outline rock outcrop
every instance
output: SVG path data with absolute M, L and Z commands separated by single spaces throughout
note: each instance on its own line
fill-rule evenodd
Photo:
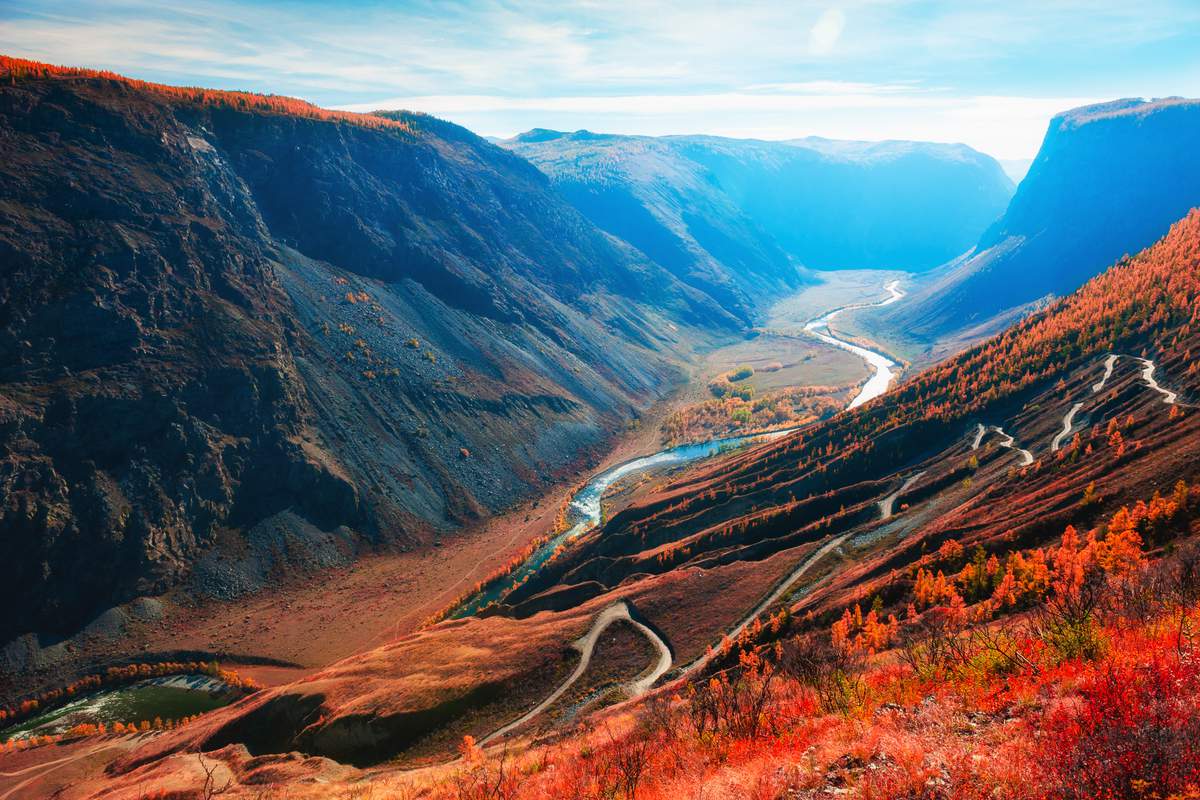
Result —
M 172 90 L 111 77 L 26 67 L 10 59 L 0 90 L 0 464 L 0 556 L 6 564 L 0 642 L 29 631 L 68 633 L 111 605 L 180 584 L 201 555 L 219 566 L 204 570 L 205 590 L 227 596 L 265 581 L 245 559 L 279 568 L 352 556 L 363 546 L 419 546 L 426 535 L 508 506 L 590 457 L 611 432 L 671 387 L 687 333 L 735 329 L 740 322 L 713 300 L 599 231 L 558 197 L 533 166 L 455 126 L 415 114 L 393 121 L 290 112 L 246 96 Z

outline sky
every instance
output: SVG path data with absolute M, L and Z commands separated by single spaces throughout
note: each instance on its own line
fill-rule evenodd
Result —
M 655 135 L 696 133 L 776 140 L 806 136 L 962 142 L 1002 159 L 1032 158 L 1054 112 L 1117 97 L 1200 96 L 1200 0 L 1036 0 L 864 0 L 860 2 L 613 2 L 556 0 L 411 2 L 283 0 L 0 0 L 0 53 L 68 65 L 110 69 L 144 80 L 291 95 L 330 107 L 360 110 L 405 108 L 433 113 L 485 135 L 506 137 L 534 127 Z

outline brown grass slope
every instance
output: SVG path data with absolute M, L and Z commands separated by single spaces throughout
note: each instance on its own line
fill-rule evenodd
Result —
M 1195 326 L 1200 288 L 1200 212 L 1193 212 L 1156 245 L 1096 278 L 1080 291 L 997 338 L 925 373 L 863 409 L 685 475 L 632 505 L 560 561 L 557 587 L 588 587 L 594 598 L 567 611 L 446 623 L 335 666 L 308 681 L 273 690 L 218 713 L 121 762 L 122 781 L 151 772 L 169 754 L 242 743 L 256 756 L 296 748 L 362 764 L 390 756 L 447 753 L 457 734 L 481 735 L 516 715 L 550 688 L 575 657 L 563 649 L 612 600 L 627 598 L 672 643 L 677 665 L 685 665 L 715 643 L 790 571 L 837 535 L 843 546 L 830 552 L 782 601 L 797 611 L 793 629 L 822 631 L 855 601 L 903 613 L 918 566 L 957 569 L 979 549 L 987 557 L 1056 541 L 1067 524 L 1091 527 L 1116 509 L 1200 476 L 1200 417 L 1189 403 L 1199 388 L 1191 354 L 1200 344 Z M 976 421 L 1005 428 L 1036 460 L 1029 466 L 993 432 L 972 450 Z M 1156 359 L 1158 381 L 1181 394 L 1175 407 L 1145 384 L 1139 354 Z M 1079 401 L 1078 432 L 1056 452 L 1050 446 L 1068 408 Z M 877 503 L 918 470 L 925 474 L 896 500 L 894 517 L 882 521 Z M 1093 391 L 1108 352 L 1124 353 L 1101 391 Z M 944 556 L 947 540 L 961 545 L 963 555 Z M 674 561 L 657 558 L 682 542 Z
M 556 196 L 533 166 L 455 126 L 415 114 L 398 121 L 323 111 L 291 99 L 160 86 L 109 75 L 4 58 L 0 68 L 0 542 L 9 577 L 0 589 L 0 642 L 31 631 L 67 635 L 109 606 L 191 581 L 198 592 L 229 598 L 261 587 L 277 575 L 344 562 L 365 546 L 412 546 L 532 495 L 603 447 L 609 434 L 674 385 L 688 336 L 739 326 L 709 296 L 680 283 L 596 229 Z M 223 556 L 194 567 L 220 543 Z

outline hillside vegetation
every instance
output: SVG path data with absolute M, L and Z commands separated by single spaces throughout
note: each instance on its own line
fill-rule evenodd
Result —
M 180 772 L 190 749 L 215 750 L 242 795 L 276 791 L 305 796 L 301 776 L 324 775 L 326 796 L 351 796 L 363 774 L 314 762 L 302 768 L 283 754 L 299 745 L 355 763 L 443 752 L 458 738 L 460 761 L 416 774 L 375 765 L 369 783 L 380 796 L 447 798 L 582 797 L 876 797 L 983 798 L 1185 797 L 1197 790 L 1197 564 L 1200 419 L 1190 401 L 1200 389 L 1195 361 L 1200 273 L 1200 212 L 1192 212 L 1157 243 L 1006 334 L 923 374 L 864 407 L 654 487 L 506 599 L 512 614 L 444 623 L 328 669 L 316 680 L 270 691 L 141 747 L 112 770 L 115 787 L 144 786 Z M 677 667 L 650 697 L 482 748 L 477 743 L 518 710 L 496 707 L 503 696 L 530 708 L 565 672 L 562 647 L 618 597 L 667 637 Z M 444 673 L 455 678 L 432 695 L 419 676 Z M 773 585 L 784 587 L 776 602 L 744 612 Z M 1056 448 L 1066 412 L 1078 428 Z M 780 560 L 812 569 L 780 577 Z M 535 613 L 567 598 L 568 611 Z M 513 688 L 496 688 L 495 665 Z
M 1126 101 L 1058 117 L 1041 156 L 976 259 L 937 273 L 955 322 L 999 321 L 1031 290 L 1089 279 L 978 344 L 912 376 L 863 406 L 839 412 L 818 388 L 754 392 L 775 364 L 730 359 L 713 372 L 702 402 L 664 417 L 667 437 L 686 439 L 788 424 L 798 429 L 715 457 L 645 473 L 590 498 L 601 523 L 567 540 L 571 498 L 521 509 L 528 525 L 483 536 L 474 568 L 452 558 L 379 580 L 311 582 L 264 613 L 319 621 L 302 635 L 322 637 L 332 607 L 371 632 L 352 656 L 236 672 L 195 656 L 142 653 L 30 691 L 36 657 L 0 674 L 0 720 L 21 722 L 98 688 L 195 671 L 226 680 L 237 699 L 205 714 L 74 726 L 0 747 L 2 792 L 43 789 L 64 800 L 209 800 L 214 797 L 385 800 L 922 798 L 1184 800 L 1200 794 L 1200 220 L 1181 182 L 1129 221 L 1111 192 L 1056 186 L 1092 174 L 1103 187 L 1122 170 L 1101 153 L 1139 130 L 1162 149 L 1191 124 L 1194 103 Z M 802 280 L 781 187 L 804 177 L 899 175 L 907 187 L 931 158 L 952 188 L 999 174 L 998 164 L 959 147 L 826 142 L 748 143 L 697 137 L 657 139 L 535 132 L 505 146 L 536 154 L 546 172 L 454 125 L 416 114 L 342 115 L 281 98 L 174 88 L 8 59 L 0 68 L 0 468 L 0 555 L 8 565 L 0 639 L 9 662 L 42 650 L 36 630 L 72 633 L 102 608 L 153 592 L 236 599 L 295 574 L 345 563 L 372 549 L 441 547 L 441 536 L 531 496 L 593 460 L 610 438 L 678 384 L 698 349 L 744 331 L 765 298 Z M 456 603 L 404 629 L 378 595 L 452 599 L 485 566 L 512 569 L 537 550 L 538 562 L 473 615 L 454 619 Z M 223 606 L 222 627 L 269 631 L 235 602 Z M 1160 238 L 1132 257 L 1111 249 L 1144 236 Z M 1135 144 L 1126 163 L 1165 168 Z M 927 267 L 949 239 L 908 256 Z M 1137 175 L 1127 200 L 1143 198 L 1154 175 Z M 976 224 L 975 209 L 955 208 L 956 231 Z M 110 614 L 61 650 L 117 624 Z M 879 207 L 831 189 L 827 201 Z M 885 242 L 875 221 L 859 233 Z
M 159 86 L 107 74 L 6 59 L 0 62 L 0 195 L 0 552 L 10 569 L 0 597 L 11 611 L 0 623 L 0 642 L 36 632 L 69 635 L 111 606 L 190 582 L 193 595 L 228 598 L 257 590 L 278 577 L 339 565 L 372 548 L 413 548 L 532 495 L 594 459 L 616 431 L 676 385 L 691 341 L 739 328 L 740 322 L 700 289 L 688 287 L 594 227 L 552 191 L 546 178 L 528 163 L 451 124 L 414 114 L 395 120 L 326 111 L 286 98 Z

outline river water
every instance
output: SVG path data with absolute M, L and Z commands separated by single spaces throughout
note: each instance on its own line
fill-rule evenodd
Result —
M 791 428 L 763 434 L 716 439 L 701 443 L 681 445 L 623 463 L 596 475 L 570 499 L 568 510 L 570 527 L 541 546 L 514 571 L 498 579 L 467 599 L 450 614 L 450 618 L 460 618 L 472 615 L 491 603 L 498 601 L 542 568 L 559 549 L 600 524 L 601 520 L 601 500 L 605 492 L 615 483 L 623 478 L 655 469 L 685 464 L 758 441 L 767 441 L 791 433 Z M 894 375 L 895 362 L 882 354 L 837 338 L 829 332 L 828 323 L 841 313 L 855 309 L 886 306 L 905 297 L 896 280 L 883 287 L 890 295 L 879 301 L 841 306 L 806 324 L 804 330 L 825 342 L 854 353 L 865 360 L 875 372 L 847 407 L 852 409 L 886 392 Z
M 701 443 L 681 445 L 620 464 L 596 475 L 570 499 L 568 509 L 569 528 L 540 546 L 518 569 L 498 580 L 470 598 L 451 613 L 451 618 L 459 618 L 472 615 L 488 604 L 498 600 L 538 571 L 552 556 L 556 550 L 594 528 L 601 522 L 601 498 L 612 485 L 623 478 L 655 469 L 681 465 L 761 441 L 769 441 L 791 433 L 792 428 L 760 434 L 716 439 Z
M 898 365 L 887 356 L 833 336 L 828 325 L 835 317 L 844 312 L 857 309 L 887 306 L 903 298 L 906 294 L 898 288 L 899 281 L 895 280 L 883 287 L 890 293 L 886 299 L 875 302 L 852 304 L 837 308 L 805 324 L 804 330 L 824 342 L 856 354 L 867 362 L 874 372 L 847 408 L 853 409 L 885 393 L 895 374 L 893 369 Z
M 30 736 L 62 734 L 78 724 L 137 723 L 156 719 L 173 720 L 206 712 L 230 703 L 237 695 L 229 686 L 207 675 L 193 674 L 146 679 L 121 688 L 103 689 L 77 698 L 55 708 L 39 713 L 0 732 L 0 741 L 25 738 Z

